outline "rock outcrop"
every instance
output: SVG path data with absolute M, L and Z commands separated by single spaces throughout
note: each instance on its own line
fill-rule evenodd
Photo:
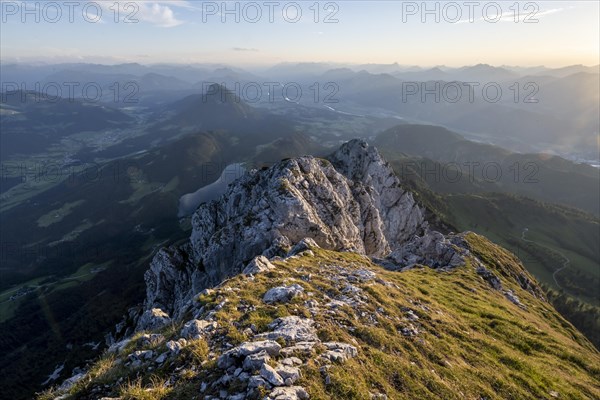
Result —
M 410 268 L 418 264 L 423 265 L 427 265 L 433 268 L 453 268 L 464 264 L 464 258 L 468 251 L 461 235 L 450 235 L 446 236 L 438 232 L 433 231 L 421 236 L 417 236 L 400 244 L 387 258 L 396 264 L 392 269 L 401 268 L 399 269 Z
M 428 225 L 423 216 L 423 210 L 417 205 L 411 193 L 403 189 L 392 169 L 372 146 L 361 140 L 354 140 L 344 145 L 327 159 L 308 157 L 285 160 L 266 170 L 249 172 L 234 182 L 218 200 L 202 204 L 194 214 L 192 220 L 193 231 L 189 242 L 181 246 L 159 250 L 145 276 L 147 287 L 146 309 L 159 308 L 175 319 L 189 308 L 191 298 L 204 288 L 218 284 L 226 278 L 242 272 L 250 273 L 270 268 L 267 259 L 300 251 L 292 247 L 307 238 L 324 249 L 353 252 L 376 257 L 385 257 L 398 248 L 408 239 L 425 234 Z

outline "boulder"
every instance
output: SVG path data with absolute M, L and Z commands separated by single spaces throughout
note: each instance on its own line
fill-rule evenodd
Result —
M 298 380 L 301 376 L 300 370 L 297 367 L 287 366 L 279 364 L 275 367 L 275 371 L 282 377 L 286 385 L 286 386 L 290 386 Z
M 309 399 L 309 395 L 304 388 L 297 386 L 293 386 L 291 387 L 280 387 L 276 388 L 268 395 L 267 400 L 305 400 Z
M 278 302 L 283 303 L 287 303 L 292 299 L 302 294 L 305 290 L 299 284 L 294 284 L 290 286 L 281 286 L 269 289 L 264 295 L 263 300 L 266 303 L 276 303 Z
M 308 237 L 303 239 L 299 242 L 287 253 L 286 257 L 291 257 L 299 254 L 305 251 L 313 249 L 319 248 L 319 246 L 312 238 Z
M 121 353 L 131 342 L 133 340 L 130 338 L 128 338 L 121 341 L 114 343 L 109 347 L 107 351 L 108 353 L 117 354 Z
M 262 387 L 269 389 L 273 386 L 266 380 L 263 377 L 259 376 L 251 376 L 248 381 L 248 388 L 251 389 Z
M 58 389 L 60 391 L 61 391 L 65 392 L 69 390 L 76 384 L 80 381 L 85 378 L 86 374 L 84 373 L 79 373 L 67 379 L 62 383 Z
M 270 331 L 255 336 L 258 338 L 274 340 L 281 338 L 283 339 L 289 344 L 297 342 L 319 342 L 314 326 L 314 322 L 312 319 L 297 317 L 299 316 L 289 316 L 277 319 L 269 325 Z
M 153 309 L 146 310 L 141 316 L 136 327 L 136 331 L 150 331 L 157 330 L 171 323 L 171 319 L 168 314 L 159 308 L 151 308 Z
M 179 353 L 187 344 L 187 340 L 183 339 L 179 339 L 178 341 L 173 341 L 173 340 L 166 342 L 166 346 L 169 351 L 174 354 L 179 354 Z
M 243 362 L 243 366 L 244 370 L 251 372 L 258 370 L 262 367 L 262 365 L 268 362 L 271 358 L 267 352 L 263 350 L 257 353 L 249 355 L 245 358 Z
M 502 284 L 499 278 L 492 272 L 484 266 L 481 264 L 477 266 L 476 272 L 496 290 L 502 290 Z
M 157 345 L 161 343 L 165 340 L 165 337 L 161 334 L 143 334 L 139 339 L 140 344 L 145 347 Z
M 311 342 L 298 342 L 292 346 L 286 347 L 281 350 L 281 354 L 285 357 L 291 357 L 295 354 L 299 354 L 305 356 L 311 356 L 315 351 L 315 347 L 318 343 L 316 340 Z
M 217 360 L 217 366 L 222 369 L 227 369 L 248 356 L 254 354 L 259 353 L 264 351 L 266 353 L 270 356 L 274 357 L 278 356 L 281 349 L 281 345 L 273 340 L 262 340 L 264 341 L 250 342 L 246 342 L 223 353 Z
M 247 275 L 260 273 L 268 271 L 274 269 L 275 267 L 269 260 L 269 259 L 262 255 L 256 257 L 244 268 L 242 272 Z
M 132 352 L 134 353 L 129 354 L 128 359 L 132 361 L 137 361 L 135 360 L 144 361 L 150 360 L 154 356 L 154 352 L 151 350 L 140 350 L 136 351 Z
M 418 264 L 428 266 L 434 268 L 454 268 L 465 264 L 465 257 L 469 254 L 468 250 L 462 247 L 462 237 L 451 235 L 447 237 L 440 233 L 435 231 L 431 231 L 422 236 L 417 236 L 403 243 L 387 257 L 397 265 L 397 269 L 402 269 L 411 268 Z
M 281 386 L 285 383 L 282 377 L 277 373 L 275 369 L 267 364 L 263 364 L 260 370 L 260 376 L 268 382 L 274 386 Z
M 187 322 L 184 326 L 181 331 L 180 336 L 186 339 L 198 339 L 217 328 L 217 323 L 213 321 L 210 321 L 194 319 Z
M 155 363 L 160 364 L 164 363 L 167 360 L 168 356 L 168 352 L 165 352 L 160 355 L 155 359 Z
M 350 358 L 358 357 L 358 351 L 356 347 L 346 343 L 336 342 L 326 342 L 322 344 L 329 350 L 323 355 L 328 359 L 335 362 L 343 362 Z

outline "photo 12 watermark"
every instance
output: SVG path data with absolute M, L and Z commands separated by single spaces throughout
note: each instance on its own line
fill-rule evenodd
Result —
M 138 182 L 144 179 L 143 169 L 139 165 L 137 161 L 130 159 L 116 160 L 110 163 L 100 164 L 93 162 L 82 162 L 76 159 L 68 158 L 61 162 L 52 160 L 45 162 L 7 161 L 0 164 L 0 181 L 7 182 L 17 180 L 21 183 L 28 183 L 32 184 L 47 183 L 54 184 L 64 182 L 70 185 L 104 181 L 108 182 L 129 184 Z
M 427 23 L 447 23 L 454 24 L 483 22 L 494 24 L 503 21 L 507 21 L 517 23 L 539 23 L 539 19 L 535 17 L 540 14 L 540 7 L 538 3 L 534 2 L 525 2 L 507 1 L 497 2 L 491 1 L 487 2 L 469 1 L 458 2 L 452 1 L 423 1 L 419 2 L 407 1 L 402 1 L 401 5 L 402 23 L 414 22 Z
M 510 101 L 516 103 L 536 104 L 540 101 L 537 96 L 540 90 L 539 85 L 535 82 L 484 82 L 462 81 L 443 82 L 439 81 L 404 81 L 401 85 L 401 95 L 402 103 L 456 103 L 463 102 L 474 103 L 479 100 L 489 103 L 497 103 L 503 101 Z
M 423 161 L 410 161 L 400 165 L 399 175 L 402 179 L 415 175 L 428 182 L 456 184 L 464 180 L 474 183 L 476 181 L 491 183 L 498 183 L 502 182 L 518 184 L 535 184 L 540 183 L 540 169 L 538 164 L 534 162 L 517 162 L 507 165 L 494 161 L 482 162 L 484 161 L 470 161 L 439 163 L 430 163 Z
M 124 82 L 107 82 L 109 83 L 65 81 L 59 82 L 55 81 L 45 82 L 17 82 L 13 81 L 7 82 L 2 81 L 0 85 L 0 103 L 6 103 L 10 102 L 25 103 L 56 102 L 63 101 L 75 102 L 77 100 L 95 103 L 100 101 L 121 104 L 135 104 L 139 103 L 140 84 L 134 81 Z
M 330 24 L 339 23 L 340 6 L 338 2 L 286 2 L 266 1 L 262 2 L 246 1 L 238 1 L 218 2 L 204 1 L 201 3 L 202 11 L 202 22 L 205 23 L 216 21 L 223 23 L 259 23 L 264 22 L 271 23 L 282 22 L 294 24 L 307 21 L 307 22 Z
M 1 19 L 2 23 L 14 22 L 29 23 L 45 23 L 54 24 L 63 22 L 72 23 L 80 21 L 93 24 L 111 21 L 115 23 L 139 23 L 138 15 L 140 11 L 140 6 L 143 2 L 128 1 L 124 2 L 112 1 L 87 1 L 83 2 L 71 1 L 1 1 L 0 5 Z
M 311 84 L 303 84 L 296 82 L 253 82 L 238 82 L 228 83 L 202 82 L 202 101 L 205 103 L 215 98 L 222 102 L 232 101 L 238 103 L 243 102 L 251 104 L 258 103 L 273 103 L 280 100 L 294 103 L 307 102 L 329 104 L 339 103 L 339 99 L 337 96 L 340 90 L 339 85 L 334 82 L 315 82 Z
M 53 24 L 65 22 L 69 23 L 82 22 L 93 24 L 105 23 L 128 24 L 136 24 L 142 21 L 148 7 L 163 7 L 170 2 L 130 1 L 99 0 L 99 1 L 1 1 L 1 23 L 15 22 L 26 23 L 46 23 Z M 250 24 L 263 23 L 284 23 L 295 24 L 303 22 L 309 22 L 319 24 L 332 24 L 339 23 L 340 11 L 340 3 L 329 1 L 294 2 L 264 1 L 197 1 L 190 4 L 187 9 L 201 14 L 197 20 L 203 24 L 214 23 L 246 23 Z

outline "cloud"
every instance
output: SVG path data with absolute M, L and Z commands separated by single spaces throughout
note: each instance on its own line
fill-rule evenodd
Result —
M 155 1 L 154 3 L 163 5 L 167 5 L 182 8 L 194 10 L 202 10 L 202 8 L 197 6 L 193 5 L 191 1 L 179 0 L 167 0 L 165 1 Z
M 184 24 L 184 21 L 178 19 L 175 15 L 173 8 L 197 9 L 187 1 L 172 0 L 170 1 L 154 1 L 150 2 L 144 1 L 131 1 L 99 2 L 97 3 L 107 11 L 111 19 L 114 14 L 114 3 L 119 4 L 119 15 L 121 20 L 126 19 L 130 21 L 137 21 L 149 23 L 158 27 L 169 28 L 178 26 Z
M 258 52 L 259 50 L 255 48 L 247 48 L 239 47 L 235 47 L 231 50 L 242 52 Z
M 170 28 L 183 24 L 183 21 L 178 20 L 175 16 L 173 10 L 169 6 L 158 4 L 159 3 L 148 4 L 144 2 L 138 2 L 139 7 L 138 18 L 142 21 L 148 22 L 160 27 Z
M 552 9 L 544 11 L 535 15 L 536 18 L 539 17 L 556 13 L 564 11 L 564 8 L 554 8 L 556 9 Z M 568 7 L 571 8 L 573 7 Z
M 531 13 L 522 12 L 516 16 L 519 17 L 519 21 L 522 22 L 524 18 L 528 18 L 532 22 L 542 17 L 553 14 L 561 12 L 565 10 L 564 8 L 555 8 L 551 9 L 539 12 L 540 11 L 536 12 L 529 15 Z M 512 12 L 504 12 L 504 14 L 497 22 L 515 22 L 515 14 Z M 486 21 L 486 18 L 481 17 L 472 21 L 465 19 L 456 22 L 456 24 L 472 23 L 480 21 Z M 490 19 L 494 17 L 492 14 Z

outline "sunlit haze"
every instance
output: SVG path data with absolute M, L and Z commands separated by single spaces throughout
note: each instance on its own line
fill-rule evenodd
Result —
M 31 23 L 36 17 L 35 13 L 24 15 L 11 9 L 8 1 L 3 1 L 2 58 L 3 62 L 87 62 L 110 63 L 136 62 L 145 63 L 197 63 L 214 62 L 244 64 L 272 64 L 281 62 L 320 61 L 354 63 L 393 63 L 428 66 L 441 65 L 456 66 L 477 64 L 534 66 L 541 65 L 556 67 L 576 64 L 597 65 L 599 57 L 599 3 L 595 1 L 551 1 L 531 3 L 522 2 L 517 6 L 510 2 L 498 2 L 499 8 L 489 2 L 457 2 L 451 7 L 443 2 L 349 1 L 336 2 L 326 8 L 322 2 L 317 8 L 309 2 L 299 2 L 301 15 L 286 2 L 274 2 L 268 7 L 257 1 L 258 7 L 249 7 L 243 2 L 164 1 L 140 2 L 131 23 L 124 22 L 133 9 L 126 9 L 127 2 L 121 2 L 121 9 L 115 24 L 116 8 L 113 1 L 97 2 L 102 5 L 102 17 L 97 19 L 97 7 L 84 7 L 85 1 L 72 8 L 72 24 L 66 9 L 56 23 L 49 22 L 57 13 L 51 9 L 39 11 L 40 23 Z M 37 2 L 27 1 L 25 6 L 33 10 Z

